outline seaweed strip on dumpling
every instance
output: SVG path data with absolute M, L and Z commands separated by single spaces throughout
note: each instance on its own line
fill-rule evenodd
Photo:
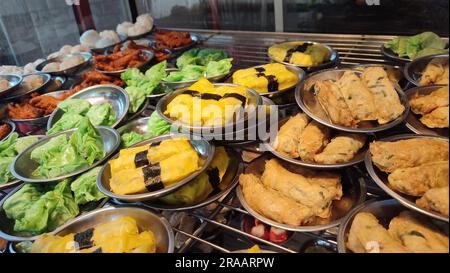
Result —
M 94 241 L 93 243 L 92 239 L 94 232 L 94 228 L 91 228 L 79 233 L 76 233 L 74 236 L 74 241 L 77 243 L 80 250 L 83 249 L 89 248 L 94 246 Z

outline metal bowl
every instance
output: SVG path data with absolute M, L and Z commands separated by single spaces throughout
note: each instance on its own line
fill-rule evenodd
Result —
M 14 187 L 22 183 L 22 181 L 18 179 L 16 179 L 14 180 L 4 184 L 0 184 L 0 190 L 3 190 Z M 40 135 L 34 135 L 32 136 L 21 137 L 22 140 L 24 138 L 37 137 L 38 139 L 39 140 L 45 137 L 46 136 Z
M 226 149 L 230 159 L 229 165 L 219 185 L 220 191 L 211 193 L 206 199 L 191 205 L 169 205 L 162 202 L 158 200 L 151 202 L 145 202 L 144 205 L 154 209 L 172 211 L 193 210 L 199 208 L 204 207 L 218 200 L 222 197 L 225 196 L 234 189 L 237 184 L 239 180 L 239 175 L 243 172 L 244 166 L 242 159 L 239 153 L 231 149 Z
M 275 59 L 275 58 L 268 53 L 268 56 L 270 60 L 283 64 L 287 66 L 295 66 L 300 68 L 307 72 L 307 73 L 321 70 L 327 68 L 336 67 L 339 63 L 340 62 L 338 53 L 334 49 L 329 46 L 317 42 L 307 41 L 289 41 L 284 43 L 294 43 L 298 42 L 309 43 L 322 46 L 328 50 L 330 54 L 330 60 L 319 65 L 313 66 L 303 66 L 292 64 L 291 63 Z
M 125 40 L 126 42 L 128 37 L 124 35 L 118 34 L 119 38 L 120 38 L 120 42 L 116 43 L 112 45 L 101 48 L 91 48 L 90 50 L 94 53 L 98 54 L 102 54 L 107 50 L 113 49 L 116 45 L 119 45 L 125 42 Z
M 166 121 L 174 126 L 178 126 L 183 129 L 191 131 L 201 132 L 202 135 L 212 135 L 216 132 L 234 132 L 236 128 L 245 128 L 244 125 L 248 118 L 256 114 L 257 106 L 262 105 L 262 99 L 260 95 L 255 91 L 249 88 L 245 88 L 247 89 L 248 104 L 246 108 L 246 115 L 242 115 L 236 122 L 229 124 L 225 124 L 219 127 L 195 126 L 178 121 L 174 121 L 164 114 L 167 108 L 167 105 L 177 96 L 185 91 L 187 89 L 180 89 L 168 94 L 159 100 L 157 104 L 156 109 L 157 113 Z M 239 86 L 234 84 L 220 83 L 215 83 L 214 85 L 215 87 L 224 86 Z
M 135 113 L 128 113 L 125 119 L 122 123 L 123 125 L 126 122 L 131 121 L 137 118 L 143 113 L 145 109 L 147 109 L 150 103 L 150 101 L 147 97 L 144 102 Z
M 32 176 L 32 172 L 40 165 L 38 163 L 30 158 L 31 153 L 37 148 L 47 143 L 51 139 L 63 134 L 69 137 L 79 129 L 73 129 L 65 131 L 49 136 L 47 136 L 39 141 L 31 145 L 16 157 L 11 166 L 11 174 L 18 179 L 30 183 L 46 183 L 60 181 L 83 173 L 99 165 L 112 155 L 116 151 L 120 144 L 120 134 L 115 130 L 104 126 L 96 127 L 103 141 L 103 148 L 105 152 L 105 155 L 102 159 L 95 162 L 91 165 L 61 176 L 50 178 L 36 178 Z
M 3 208 L 4 203 L 13 195 L 22 188 L 26 184 L 22 184 L 17 187 L 11 190 L 0 202 L 0 238 L 3 238 L 11 242 L 32 241 L 37 239 L 40 235 L 32 235 L 28 233 L 22 232 L 15 232 L 14 229 L 15 220 L 10 219 L 7 217 Z M 103 207 L 108 200 L 108 197 L 98 201 L 88 203 L 84 205 L 79 206 L 80 211 L 79 215 L 82 215 L 88 212 L 98 208 Z M 69 224 L 71 221 L 68 222 L 50 233 L 52 234 L 61 228 Z M 76 218 L 72 221 L 74 221 L 78 218 Z
M 59 56 L 54 58 L 49 59 L 43 62 L 36 66 L 35 70 L 42 73 L 47 73 L 53 76 L 71 76 L 75 74 L 89 63 L 92 58 L 92 54 L 87 52 L 77 52 L 79 53 L 75 53 L 63 56 Z M 64 58 L 68 58 L 73 56 L 77 56 L 77 55 L 81 56 L 84 58 L 84 62 L 81 63 L 77 65 L 64 70 L 49 72 L 42 71 L 42 70 L 46 64 L 57 62 L 62 62 Z
M 128 112 L 130 103 L 128 93 L 123 89 L 115 85 L 96 85 L 82 90 L 69 97 L 68 99 L 81 99 L 89 101 L 93 105 L 97 105 L 105 103 L 110 103 L 116 114 L 116 122 L 109 127 L 114 128 L 120 124 L 125 118 Z M 61 118 L 64 113 L 64 111 L 58 108 L 51 114 L 47 124 L 47 131 Z
M 337 201 L 333 201 L 333 205 L 332 216 L 328 219 L 329 223 L 313 223 L 309 225 L 301 226 L 295 226 L 279 223 L 268 218 L 260 214 L 251 208 L 245 199 L 240 185 L 238 186 L 236 192 L 242 206 L 255 218 L 271 226 L 286 230 L 298 232 L 310 232 L 321 231 L 340 225 L 349 211 L 363 202 L 364 202 L 366 195 L 366 188 L 364 179 L 360 177 L 355 170 L 351 167 L 339 171 L 341 174 L 341 183 L 343 187 L 343 196 L 341 200 Z M 258 158 L 251 162 L 246 168 L 245 173 L 252 173 L 258 176 L 261 176 L 265 168 L 265 161 L 274 157 L 266 155 Z M 351 208 L 339 211 L 338 206 L 341 202 L 345 203 L 344 198 L 352 202 Z M 288 165 L 288 163 L 280 162 L 284 165 Z
M 38 134 L 45 134 L 46 128 L 47 123 L 51 115 L 51 114 L 45 116 L 37 118 L 27 119 L 15 119 L 11 118 L 11 121 L 15 123 L 17 127 L 17 131 L 21 134 L 23 135 Z M 49 93 L 44 94 L 43 96 L 49 96 L 57 98 L 58 97 L 66 92 L 70 91 L 68 90 L 60 90 L 62 91 L 57 91 Z
M 174 82 L 165 81 L 165 79 L 161 80 L 161 85 L 165 87 L 167 87 L 173 90 L 176 90 L 186 88 L 192 85 L 198 81 L 200 79 L 188 81 Z M 217 83 L 227 78 L 230 74 L 230 72 L 212 77 L 206 77 L 206 71 L 203 76 L 213 83 Z M 179 71 L 179 69 L 177 68 L 167 68 L 166 71 L 166 76 L 170 73 L 175 71 Z
M 435 135 L 440 136 L 449 137 L 449 128 L 429 128 L 420 121 L 420 115 L 417 115 L 410 111 L 406 119 L 406 126 L 412 131 L 417 134 Z M 443 87 L 442 85 L 432 85 L 426 86 L 417 87 L 410 89 L 405 92 L 409 100 L 413 98 L 417 94 L 423 95 L 427 95 Z
M 343 168 L 358 164 L 364 161 L 365 156 L 369 146 L 370 140 L 366 140 L 366 143 L 350 161 L 344 163 L 328 164 L 320 164 L 320 163 L 304 161 L 299 158 L 291 158 L 286 155 L 275 150 L 273 145 L 273 141 L 264 143 L 267 150 L 277 157 L 283 160 L 293 164 L 305 167 L 321 169 L 334 169 Z M 278 127 L 279 128 L 285 124 L 289 119 L 289 117 L 280 121 Z M 330 141 L 332 138 L 330 136 Z M 332 130 L 332 134 L 334 133 Z
M 404 88 L 406 88 L 408 84 L 408 80 L 406 78 L 404 74 L 404 67 L 396 65 L 378 64 L 360 64 L 356 65 L 352 65 L 348 67 L 351 69 L 354 70 L 359 70 L 363 71 L 365 69 L 369 67 L 380 67 L 384 69 L 388 75 L 389 79 L 391 80 L 405 90 Z
M 415 203 L 416 197 L 406 195 L 406 194 L 396 192 L 388 186 L 387 174 L 374 167 L 371 156 L 370 151 L 368 151 L 365 158 L 365 165 L 370 177 L 374 180 L 377 185 L 393 198 L 394 198 L 398 201 L 404 206 L 430 217 L 443 221 L 449 222 L 449 218 L 438 213 L 426 210 L 420 207 Z M 432 138 L 447 141 L 448 143 L 449 139 L 448 138 L 436 136 L 428 135 L 418 135 L 407 134 L 403 135 L 398 135 L 378 140 L 381 141 L 394 141 L 415 138 Z
M 435 59 L 446 60 L 448 64 L 449 56 L 448 54 L 438 54 L 436 55 L 431 55 L 418 58 L 409 63 L 405 66 L 404 71 L 405 76 L 409 82 L 416 86 L 422 86 L 419 82 L 423 72 L 426 67 L 431 60 Z
M 384 45 L 385 44 L 381 45 L 380 50 L 383 55 L 390 60 L 400 63 L 406 63 L 411 61 L 412 60 L 406 57 L 399 57 L 398 54 L 397 54 L 390 49 L 385 47 Z
M 295 85 L 279 90 L 271 92 L 263 93 L 259 93 L 261 96 L 273 99 L 278 97 L 283 96 L 290 92 L 294 93 L 295 91 L 296 86 L 302 85 L 304 80 L 306 76 L 306 74 L 304 70 L 298 67 L 290 65 L 286 65 L 287 70 L 288 70 L 293 73 L 298 77 L 298 81 Z M 259 68 L 265 66 L 263 65 L 258 65 L 260 66 L 249 67 L 252 68 Z M 233 83 L 232 77 L 230 77 L 227 82 Z
M 145 50 L 141 50 L 142 54 L 148 57 L 148 60 L 140 64 L 139 66 L 135 67 L 142 71 L 144 71 L 149 68 L 150 64 L 151 64 L 154 57 L 154 54 L 150 51 Z M 95 70 L 106 75 L 118 77 L 120 77 L 122 73 L 124 73 L 128 68 L 123 69 L 115 71 L 107 71 L 101 70 L 96 68 Z
M 8 101 L 17 100 L 35 92 L 39 92 L 45 89 L 48 84 L 49 83 L 51 78 L 50 74 L 42 73 L 33 73 L 31 74 L 27 74 L 22 76 L 23 80 L 20 86 L 14 91 L 12 95 L 7 97 L 5 100 Z M 39 76 L 43 81 L 43 83 L 39 86 L 33 89 L 22 89 L 22 87 L 24 83 L 26 78 L 30 76 L 35 76 L 33 75 Z
M 352 71 L 358 75 L 359 75 L 363 72 L 357 70 L 341 69 L 329 69 L 310 74 L 305 81 L 303 86 L 297 88 L 295 96 L 298 105 L 299 105 L 303 112 L 316 121 L 326 126 L 337 130 L 354 133 L 372 133 L 387 130 L 403 122 L 406 118 L 409 112 L 409 105 L 407 97 L 398 85 L 394 85 L 400 99 L 400 101 L 405 108 L 403 114 L 396 119 L 386 124 L 382 125 L 379 124 L 375 121 L 361 122 L 357 128 L 354 128 L 333 124 L 321 106 L 316 100 L 314 90 L 314 85 L 317 81 L 330 80 L 336 81 L 341 78 L 345 71 Z
M 97 178 L 97 186 L 101 192 L 110 197 L 116 199 L 126 202 L 137 202 L 154 200 L 171 193 L 190 182 L 206 169 L 212 161 L 214 154 L 214 146 L 204 140 L 190 140 L 190 143 L 204 161 L 201 169 L 193 173 L 187 177 L 167 188 L 155 191 L 137 194 L 124 195 L 120 194 L 116 194 L 112 192 L 109 184 L 111 176 L 111 172 L 109 162 L 103 166 Z M 189 138 L 185 135 L 179 134 L 169 134 L 160 136 L 137 143 L 130 147 L 137 147 L 154 143 L 173 138 L 183 137 L 184 138 Z M 119 154 L 116 154 L 112 159 L 118 158 Z
M 10 128 L 10 131 L 4 138 L 0 139 L 0 143 L 4 142 L 2 141 L 8 139 L 11 135 L 12 134 L 14 133 L 16 129 L 16 125 L 12 122 L 8 120 L 0 120 L 0 125 L 4 124 L 8 124 Z
M 128 123 L 117 129 L 118 132 L 122 135 L 126 133 L 135 132 L 142 135 L 146 135 L 149 133 L 148 128 L 148 121 L 151 117 L 144 117 L 139 119 L 133 120 Z
M 9 85 L 9 87 L 8 88 L 4 90 L 0 90 L 0 97 L 1 99 L 7 96 L 17 89 L 22 82 L 23 79 L 22 76 L 14 74 L 3 74 L 5 75 L 0 75 L 0 80 L 4 80 L 8 81 Z

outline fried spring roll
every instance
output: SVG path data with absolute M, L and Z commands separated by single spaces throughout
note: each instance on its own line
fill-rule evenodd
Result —
M 364 135 L 356 134 L 345 134 L 341 133 L 332 139 L 328 145 L 324 148 L 323 152 L 320 153 L 314 156 L 314 160 L 319 163 L 326 164 L 331 164 L 344 163 L 349 161 L 353 159 L 358 152 L 364 145 L 366 141 L 366 137 Z
M 441 161 L 439 162 L 433 162 L 410 168 L 404 168 L 395 170 L 388 176 L 389 186 L 395 190 L 413 196 L 422 196 L 430 189 L 449 185 L 449 161 Z
M 430 210 L 435 211 L 444 215 L 448 217 L 449 215 L 449 186 L 444 187 L 431 189 L 424 194 L 420 199 L 416 200 L 417 205 L 423 208 Z
M 370 144 L 370 151 L 373 163 L 382 171 L 390 173 L 400 168 L 408 168 L 417 166 L 432 162 L 441 161 L 449 161 L 449 144 L 447 141 L 429 138 L 413 138 L 411 139 L 401 140 L 389 142 L 383 141 L 376 141 Z
M 328 135 L 329 137 L 329 130 L 324 126 L 320 124 L 315 121 L 311 121 L 301 133 L 299 139 L 298 152 L 301 159 L 305 161 L 314 161 L 314 156 L 318 153 L 322 151 L 322 150 L 329 142 Z
M 408 211 L 403 211 L 396 217 L 392 219 L 389 225 L 389 232 L 392 237 L 402 242 L 403 245 L 409 250 L 414 253 L 449 253 L 449 242 L 448 237 L 436 230 L 417 218 L 414 214 Z
M 364 70 L 361 76 L 362 80 L 374 97 L 374 103 L 378 111 L 378 123 L 385 124 L 401 116 L 405 109 L 405 108 L 401 103 L 398 94 L 384 69 L 380 67 L 369 67 Z
M 427 65 L 422 73 L 422 75 L 419 82 L 421 85 L 428 85 L 435 84 L 441 77 L 445 72 L 445 67 L 446 63 L 440 59 L 432 59 Z
M 308 117 L 304 114 L 298 114 L 295 116 L 290 118 L 280 129 L 276 138 L 274 142 L 274 146 L 275 150 L 288 156 L 292 158 L 298 158 L 299 156 L 298 150 L 299 138 L 302 132 L 308 123 Z
M 445 87 L 442 87 L 427 95 L 422 95 L 416 94 L 416 96 L 409 100 L 410 105 L 412 113 L 423 115 L 431 112 L 439 107 L 444 107 L 449 105 L 449 86 Z
M 447 107 L 440 107 L 434 110 L 430 113 L 423 116 L 420 120 L 423 124 L 430 128 L 449 128 L 449 106 L 445 106 Z

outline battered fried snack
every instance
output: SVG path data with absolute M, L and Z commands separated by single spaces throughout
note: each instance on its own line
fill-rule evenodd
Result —
M 157 30 L 156 35 L 156 47 L 160 49 L 169 49 L 171 50 L 192 43 L 192 40 L 189 32 L 180 32 L 161 30 Z
M 130 49 L 141 50 L 146 50 L 150 51 L 154 54 L 154 58 L 159 62 L 169 59 L 171 56 L 172 55 L 163 50 L 158 48 L 156 48 L 149 46 L 139 45 L 137 44 L 133 41 L 129 41 L 127 45 L 127 47 Z
M 427 114 L 423 116 L 420 120 L 423 124 L 430 128 L 449 128 L 449 106 L 445 106 L 447 107 L 441 107 L 437 108 L 430 113 Z
M 396 217 L 392 219 L 389 225 L 389 233 L 394 238 L 402 243 L 410 252 L 419 253 L 449 253 L 449 242 L 448 238 L 440 232 L 423 221 L 416 215 L 408 211 L 403 211 Z
M 420 199 L 416 200 L 417 205 L 428 210 L 435 211 L 444 215 L 448 217 L 449 215 L 449 187 L 448 185 L 445 187 L 429 189 Z
M 439 161 L 449 161 L 449 144 L 447 141 L 429 138 L 414 138 L 412 139 L 400 140 L 391 142 L 381 141 L 376 141 L 370 144 L 370 150 L 373 163 L 383 172 L 391 173 L 397 169 L 402 168 L 416 167 L 427 163 Z
M 300 226 L 306 224 L 311 221 L 314 215 L 310 208 L 294 201 L 271 189 L 266 188 L 256 176 L 252 174 L 241 174 L 239 178 L 240 183 L 245 200 L 253 210 L 273 220 L 278 222 L 295 226 Z
M 314 160 L 319 163 L 325 164 L 329 164 L 344 163 L 352 160 L 357 153 L 364 145 L 366 141 L 365 135 L 359 134 L 350 134 L 340 133 L 330 141 L 330 142 L 321 153 L 315 155 Z
M 4 138 L 10 133 L 11 129 L 9 124 L 0 124 L 0 140 L 4 140 L 2 139 Z
M 449 105 L 449 87 L 447 86 L 438 89 L 435 91 L 427 95 L 421 95 L 417 94 L 411 99 L 409 101 L 411 107 L 411 111 L 416 114 L 424 115 L 429 113 L 439 107 L 444 107 Z
M 327 113 L 327 115 L 334 124 L 336 124 L 348 127 L 355 127 L 359 121 L 354 119 L 353 118 L 349 108 L 345 101 L 345 100 L 338 86 L 334 82 L 330 81 L 321 81 L 316 83 L 314 87 L 315 89 L 316 97 L 323 110 Z
M 28 100 L 21 103 L 9 103 L 7 107 L 8 107 L 8 116 L 13 119 L 33 119 L 38 118 L 49 115 L 56 109 L 57 105 L 62 99 L 52 97 L 44 95 L 40 95 L 37 93 L 32 93 L 32 98 Z
M 352 251 L 356 253 L 407 253 L 408 249 L 403 246 L 400 241 L 393 238 L 383 226 L 379 224 L 378 219 L 373 214 L 365 212 L 360 212 L 354 217 L 348 236 L 347 247 Z
M 323 218 L 328 218 L 331 214 L 331 206 L 333 200 L 340 200 L 342 196 L 342 186 L 340 182 L 340 177 L 336 174 L 334 181 L 329 179 L 324 183 L 319 183 L 326 180 L 317 181 L 311 180 L 300 174 L 294 173 L 287 170 L 274 159 L 272 159 L 266 162 L 265 170 L 261 178 L 263 185 L 267 188 L 272 189 L 289 198 L 311 209 L 316 216 Z
M 120 47 L 116 46 L 113 54 L 105 55 L 96 55 L 94 58 L 94 64 L 96 69 L 103 71 L 118 71 L 123 69 L 136 67 L 148 60 L 148 56 L 144 55 L 142 50 L 131 49 L 121 50 L 120 52 Z
M 305 161 L 314 161 L 314 157 L 317 153 L 321 152 L 324 147 L 329 143 L 329 132 L 328 128 L 320 124 L 315 121 L 311 121 L 301 133 L 299 137 L 298 152 L 301 159 Z
M 378 119 L 378 112 L 376 106 L 374 102 L 374 98 L 372 94 L 363 83 L 359 77 L 355 73 L 351 71 L 346 71 L 340 79 L 336 82 L 346 103 L 348 106 L 352 115 L 353 119 L 363 121 L 369 121 Z
M 385 124 L 401 116 L 405 109 L 405 108 L 401 103 L 398 94 L 384 69 L 380 67 L 369 67 L 364 70 L 361 76 L 362 80 L 368 89 L 372 94 L 374 98 L 374 102 L 375 106 L 378 111 L 378 124 Z
M 437 59 L 432 59 L 427 65 L 423 72 L 419 82 L 419 84 L 423 85 L 442 84 L 449 84 L 449 66 L 448 61 L 447 61 L 435 58 Z
M 120 86 L 126 85 L 125 84 L 121 79 L 111 76 L 103 74 L 94 70 L 86 72 L 83 76 L 83 81 L 70 90 L 59 97 L 59 99 L 64 100 L 74 94 L 84 89 L 95 85 L 106 84 L 110 84 Z
M 389 186 L 396 191 L 413 196 L 421 196 L 431 189 L 440 187 L 449 186 L 449 161 L 440 161 L 438 162 L 433 162 L 424 164 L 416 167 L 396 169 L 388 176 Z
M 275 150 L 288 156 L 292 158 L 296 158 L 299 157 L 298 149 L 299 141 L 299 137 L 307 125 L 308 123 L 308 117 L 304 114 L 297 114 L 296 116 L 292 117 L 281 127 L 275 140 L 274 145 Z

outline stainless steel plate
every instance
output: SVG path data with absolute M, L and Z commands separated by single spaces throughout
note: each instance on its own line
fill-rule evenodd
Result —
M 32 151 L 45 144 L 53 138 L 63 134 L 69 137 L 78 129 L 73 129 L 65 131 L 49 136 L 47 136 L 39 141 L 31 145 L 16 157 L 11 166 L 11 173 L 18 179 L 30 183 L 46 183 L 60 181 L 83 173 L 99 165 L 114 153 L 120 144 L 120 135 L 116 130 L 106 127 L 100 126 L 96 128 L 99 132 L 103 141 L 103 148 L 105 152 L 105 155 L 102 159 L 95 162 L 91 165 L 61 176 L 52 178 L 36 178 L 32 176 L 32 172 L 40 165 L 38 163 L 30 158 Z
M 34 74 L 30 74 L 24 75 L 22 76 L 23 80 L 21 84 L 11 95 L 6 98 L 7 101 L 16 100 L 35 92 L 39 92 L 44 89 L 45 89 L 51 78 L 50 74 L 42 73 L 32 73 Z M 22 87 L 27 77 L 34 76 L 34 75 L 39 76 L 43 81 L 43 83 L 39 86 L 33 89 L 23 89 Z
M 406 126 L 412 131 L 417 134 L 423 134 L 443 136 L 449 138 L 449 128 L 429 128 L 420 121 L 421 115 L 417 115 L 410 111 L 406 119 Z M 431 85 L 429 86 L 425 86 L 417 87 L 410 89 L 405 92 L 409 100 L 413 98 L 417 94 L 424 95 L 428 95 L 444 86 L 438 85 Z
M 0 143 L 2 143 L 2 142 L 10 137 L 12 133 L 14 133 L 16 129 L 16 125 L 12 122 L 8 120 L 0 120 L 0 125 L 7 124 L 8 124 L 10 128 L 10 132 L 2 139 L 0 139 Z
M 154 57 L 154 54 L 150 51 L 145 50 L 141 50 L 143 55 L 147 56 L 148 60 L 139 65 L 140 66 L 135 67 L 142 71 L 144 71 L 149 68 L 150 65 Z M 115 71 L 106 71 L 98 69 L 96 69 L 96 71 L 107 75 L 118 77 L 120 77 L 122 73 L 124 73 L 128 68 L 124 69 L 123 69 Z
M 113 128 L 118 126 L 124 119 L 128 113 L 130 103 L 128 93 L 123 89 L 115 85 L 96 85 L 82 90 L 69 97 L 68 99 L 83 99 L 89 101 L 93 105 L 97 105 L 105 103 L 110 103 L 116 114 L 116 119 L 115 123 L 110 126 Z M 61 118 L 64 113 L 61 109 L 57 108 L 51 115 L 48 121 L 47 126 L 47 131 Z
M 3 98 L 9 95 L 15 90 L 17 89 L 22 82 L 23 79 L 22 76 L 14 74 L 7 74 L 3 75 L 0 75 L 0 80 L 4 80 L 8 81 L 9 85 L 9 87 L 3 90 L 0 90 L 0 98 Z
M 35 70 L 42 73 L 46 73 L 51 75 L 54 76 L 71 76 L 75 74 L 89 63 L 92 58 L 92 54 L 87 52 L 77 52 L 79 53 L 75 53 L 68 55 L 53 58 L 45 61 L 36 66 Z M 84 62 L 70 68 L 64 70 L 51 72 L 46 72 L 42 71 L 45 65 L 55 62 L 62 62 L 63 59 L 66 58 L 73 56 L 77 56 L 76 55 L 82 56 L 84 58 Z
M 326 221 L 322 224 L 318 222 L 303 226 L 295 226 L 279 223 L 264 216 L 252 209 L 246 201 L 242 191 L 241 186 L 238 186 L 236 191 L 239 199 L 243 207 L 255 218 L 269 225 L 286 230 L 298 232 L 312 232 L 325 230 L 340 225 L 349 211 L 363 202 L 364 202 L 366 195 L 366 190 L 364 178 L 359 177 L 357 173 L 351 167 L 339 171 L 341 174 L 341 181 L 343 188 L 343 197 L 338 201 L 333 201 L 332 216 Z M 261 176 L 265 168 L 265 161 L 273 157 L 267 155 L 258 158 L 251 162 L 246 168 L 245 173 L 252 173 L 258 176 Z M 340 204 L 346 204 L 347 202 L 351 202 L 351 206 L 346 205 L 342 205 L 343 210 L 339 209 Z M 290 164 L 279 162 L 286 166 Z M 294 171 L 296 166 L 291 166 Z
M 126 202 L 137 202 L 154 200 L 171 193 L 190 182 L 206 169 L 212 161 L 214 154 L 214 147 L 208 142 L 204 140 L 190 140 L 191 146 L 196 150 L 203 162 L 201 169 L 193 173 L 187 177 L 167 188 L 155 191 L 137 194 L 124 195 L 120 194 L 116 194 L 112 192 L 110 186 L 111 172 L 109 162 L 103 166 L 97 179 L 97 186 L 101 192 L 110 197 Z M 183 137 L 189 139 L 188 136 L 180 134 L 169 134 L 160 136 L 137 143 L 130 147 L 138 147 L 173 138 Z M 119 154 L 116 154 L 112 159 L 118 158 Z
M 415 204 L 416 197 L 406 195 L 395 191 L 388 186 L 388 175 L 377 168 L 373 164 L 371 155 L 370 151 L 368 151 L 365 158 L 365 165 L 368 172 L 371 178 L 375 181 L 377 185 L 393 198 L 394 198 L 398 201 L 403 205 L 411 209 L 428 216 L 443 221 L 449 222 L 449 218 L 436 212 L 429 211 L 424 209 Z M 407 139 L 418 138 L 432 138 L 441 140 L 449 142 L 448 138 L 436 136 L 428 135 L 418 135 L 407 134 L 403 135 L 399 135 L 386 138 L 377 141 L 395 141 Z
M 322 169 L 334 169 L 343 168 L 358 164 L 364 161 L 364 158 L 368 149 L 368 145 L 371 140 L 367 139 L 365 144 L 358 152 L 353 158 L 353 159 L 349 161 L 344 163 L 328 164 L 322 164 L 314 162 L 310 162 L 304 161 L 299 158 L 297 159 L 291 158 L 275 150 L 274 145 L 273 147 L 274 142 L 265 142 L 265 146 L 267 149 L 269 151 L 277 157 L 283 160 L 291 163 L 296 165 L 313 168 Z M 278 128 L 280 128 L 288 121 L 290 117 L 284 119 L 279 122 Z M 331 132 L 332 136 L 334 132 Z M 332 138 L 330 136 L 330 141 Z
M 409 105 L 407 97 L 398 85 L 395 88 L 399 96 L 401 102 L 405 108 L 403 114 L 396 119 L 386 124 L 382 125 L 378 124 L 376 121 L 370 122 L 360 122 L 357 128 L 354 128 L 333 124 L 321 106 L 316 100 L 314 90 L 314 86 L 317 81 L 330 80 L 336 81 L 341 78 L 345 71 L 352 71 L 359 75 L 363 72 L 362 71 L 345 69 L 329 69 L 327 70 L 323 70 L 309 75 L 305 81 L 303 86 L 297 88 L 295 98 L 302 111 L 310 117 L 323 125 L 342 131 L 356 133 L 372 133 L 387 130 L 403 122 L 408 114 L 409 110 Z
M 410 82 L 416 86 L 422 86 L 419 82 L 423 72 L 430 61 L 434 59 L 437 59 L 445 61 L 446 60 L 448 64 L 449 59 L 449 55 L 447 54 L 438 54 L 436 55 L 431 55 L 418 58 L 409 63 L 405 66 L 404 71 L 405 76 L 408 80 Z
M 307 73 L 316 71 L 337 66 L 340 62 L 338 53 L 334 49 L 329 46 L 317 42 L 307 41 L 288 41 L 284 43 L 288 43 L 297 42 L 310 43 L 316 45 L 320 45 L 327 49 L 329 51 L 330 57 L 329 61 L 315 66 L 301 66 L 282 61 L 283 60 L 278 60 L 272 56 L 268 53 L 269 59 L 275 62 L 281 63 L 287 66 L 296 66 L 302 69 L 307 72 Z
M 163 80 L 161 80 L 161 85 L 169 88 L 173 90 L 176 90 L 186 88 L 192 85 L 198 81 L 199 79 L 195 80 L 178 82 L 171 82 L 167 81 Z M 227 73 L 219 75 L 212 77 L 206 77 L 206 74 L 202 75 L 205 77 L 211 82 L 214 83 L 220 82 L 228 77 L 230 73 Z M 170 75 L 168 74 L 175 71 L 179 71 L 179 69 L 178 68 L 167 68 L 166 71 L 166 75 Z
M 135 119 L 141 115 L 144 111 L 146 109 L 147 109 L 150 103 L 150 101 L 147 97 L 144 102 L 135 113 L 128 113 L 126 117 L 122 122 L 121 125 L 125 123 L 126 122 L 131 121 Z
M 0 190 L 4 190 L 18 185 L 23 182 L 15 178 L 15 180 L 9 182 L 4 184 L 0 184 Z M 46 136 L 40 135 L 35 135 L 31 136 L 21 137 L 21 139 L 26 138 L 37 137 L 38 139 L 39 140 L 45 137 Z
M 248 117 L 256 114 L 257 106 L 262 104 L 262 99 L 260 95 L 255 91 L 249 88 L 246 88 L 248 101 L 246 109 L 247 111 L 246 115 L 242 115 L 235 123 L 231 124 L 226 124 L 220 127 L 195 126 L 170 119 L 171 118 L 163 113 L 167 110 L 167 106 L 174 98 L 186 90 L 184 89 L 180 89 L 168 94 L 159 100 L 156 107 L 156 110 L 161 117 L 169 123 L 187 130 L 201 132 L 205 132 L 208 134 L 211 130 L 225 132 L 230 132 L 230 127 L 234 127 L 240 125 L 243 126 L 243 125 L 247 119 L 246 116 Z M 215 87 L 224 86 L 238 86 L 238 85 L 223 83 L 215 83 L 214 85 Z
M 134 132 L 142 135 L 146 135 L 149 133 L 148 128 L 148 121 L 151 117 L 146 117 L 134 120 L 133 120 L 129 122 L 116 130 L 122 135 L 126 133 Z
M 146 202 L 142 205 L 155 209 L 173 211 L 193 210 L 199 208 L 204 207 L 218 200 L 232 191 L 237 184 L 239 180 L 239 175 L 243 172 L 244 166 L 242 159 L 239 153 L 231 149 L 226 149 L 230 159 L 229 165 L 219 185 L 220 191 L 211 193 L 206 199 L 202 201 L 195 204 L 189 205 L 169 205 L 157 200 L 153 202 Z

